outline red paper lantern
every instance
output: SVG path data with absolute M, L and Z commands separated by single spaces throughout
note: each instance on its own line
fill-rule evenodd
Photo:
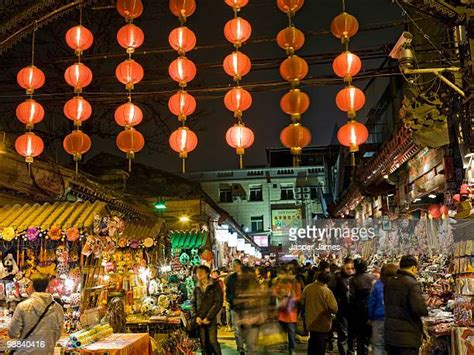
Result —
M 144 72 L 143 68 L 139 63 L 132 59 L 127 59 L 118 65 L 116 69 L 116 76 L 119 81 L 123 84 L 125 84 L 127 90 L 134 90 L 134 85 L 138 83 L 142 80 L 144 76 Z
M 227 130 L 226 135 L 226 140 L 228 145 L 235 149 L 238 155 L 243 155 L 246 149 L 252 146 L 254 142 L 255 138 L 253 131 L 249 128 L 244 126 L 243 124 L 238 123 L 233 126 Z
M 142 15 L 143 11 L 143 5 L 141 0 L 118 0 L 116 6 L 117 9 L 120 15 L 126 19 L 128 21 L 130 21 Z
M 310 144 L 311 140 L 311 133 L 308 128 L 305 127 L 298 123 L 293 123 L 283 129 L 280 135 L 280 141 L 285 147 L 290 148 L 292 155 L 300 155 L 303 148 Z
M 354 120 L 348 122 L 339 129 L 337 135 L 338 140 L 340 144 L 344 146 L 349 147 L 350 152 L 355 152 L 359 150 L 359 146 L 367 141 L 369 133 L 365 125 Z
M 92 81 L 93 75 L 91 70 L 87 66 L 82 63 L 75 63 L 66 69 L 64 76 L 66 83 L 75 89 L 76 92 L 81 92 L 83 88 L 87 87 Z
M 250 38 L 252 32 L 252 28 L 250 23 L 246 20 L 240 17 L 236 17 L 226 22 L 224 29 L 224 34 L 226 38 L 229 42 L 233 43 L 235 47 L 240 47 L 244 43 Z
M 79 161 L 81 159 L 82 155 L 89 151 L 91 147 L 91 141 L 90 137 L 86 134 L 79 130 L 75 130 L 64 138 L 63 145 L 64 149 L 68 154 L 72 155 L 75 161 Z
M 361 69 L 361 62 L 360 58 L 356 55 L 348 51 L 347 50 L 334 59 L 333 64 L 333 69 L 336 75 L 342 78 L 346 81 L 350 81 L 352 77 L 358 74 Z
M 69 29 L 66 33 L 65 37 L 67 45 L 71 48 L 78 54 L 82 54 L 83 51 L 88 49 L 92 46 L 94 38 L 91 31 L 85 27 L 81 25 L 77 25 Z
M 299 83 L 299 81 L 305 78 L 308 73 L 309 69 L 307 62 L 303 59 L 295 55 L 291 55 L 281 63 L 280 68 L 280 74 L 283 79 L 292 83 Z
M 15 146 L 16 151 L 25 158 L 26 163 L 32 163 L 35 157 L 39 156 L 43 152 L 44 148 L 44 143 L 40 137 L 31 132 L 27 132 L 16 139 Z
M 447 217 L 449 213 L 449 209 L 446 205 L 442 205 L 440 208 L 440 212 L 442 216 L 443 217 Z
M 353 16 L 348 13 L 344 12 L 339 15 L 335 17 L 331 23 L 331 32 L 336 38 L 340 38 L 343 42 L 347 41 L 358 32 L 359 25 L 357 19 Z
M 17 75 L 17 81 L 20 87 L 21 87 L 27 91 L 27 94 L 32 94 L 35 90 L 40 88 L 44 85 L 45 81 L 45 76 L 43 72 L 35 66 L 33 65 L 24 68 L 19 71 Z
M 140 27 L 139 27 L 131 23 L 127 24 L 120 29 L 117 34 L 117 40 L 120 46 L 126 49 L 128 53 L 132 53 L 144 43 L 144 34 Z
M 233 77 L 236 81 L 241 79 L 241 78 L 249 73 L 251 69 L 251 63 L 250 58 L 246 55 L 239 51 L 235 51 L 227 56 L 224 60 L 223 66 L 225 71 L 228 75 Z
M 188 82 L 192 81 L 195 78 L 197 70 L 195 65 L 192 61 L 185 57 L 181 56 L 172 62 L 169 67 L 169 75 L 174 81 L 178 82 L 181 87 L 186 87 Z
M 195 0 L 170 0 L 169 5 L 170 10 L 173 14 L 174 15 L 185 20 L 194 13 L 196 9 L 196 5 Z
M 179 91 L 171 96 L 168 102 L 168 107 L 171 113 L 178 116 L 179 121 L 183 121 L 187 119 L 185 118 L 190 115 L 195 111 L 196 107 L 196 101 L 193 96 L 185 91 Z
M 173 150 L 178 153 L 180 158 L 187 158 L 188 153 L 192 152 L 196 148 L 198 143 L 198 139 L 195 133 L 187 127 L 183 126 L 184 127 L 180 127 L 170 135 L 169 142 L 170 145 Z
M 292 89 L 281 98 L 280 104 L 282 111 L 292 116 L 293 119 L 299 120 L 302 114 L 308 110 L 310 103 L 310 99 L 308 95 L 298 89 Z
M 117 124 L 123 127 L 129 128 L 137 125 L 141 123 L 143 118 L 143 113 L 139 106 L 136 105 L 131 102 L 127 102 L 119 106 L 115 111 L 114 117 Z
M 278 7 L 282 12 L 287 13 L 293 14 L 299 10 L 304 4 L 304 0 L 277 0 L 277 5 Z
M 436 204 L 433 204 L 429 206 L 428 211 L 430 218 L 435 219 L 439 219 L 441 216 L 440 206 Z
M 348 117 L 352 118 L 355 117 L 356 112 L 363 108 L 365 101 L 365 96 L 363 92 L 359 89 L 351 85 L 349 85 L 337 93 L 336 98 L 336 104 L 340 110 L 348 113 Z
M 287 51 L 287 53 L 291 54 L 295 51 L 299 50 L 305 43 L 305 37 L 303 32 L 293 26 L 290 26 L 280 31 L 277 36 L 277 42 L 279 46 L 283 49 Z
M 243 7 L 244 7 L 248 4 L 249 0 L 225 0 L 225 3 L 229 6 L 237 10 L 238 10 Z
M 26 125 L 26 129 L 32 129 L 34 125 L 42 121 L 44 117 L 45 113 L 44 108 L 38 102 L 33 99 L 28 99 L 18 105 L 16 111 L 16 115 L 19 121 Z
M 74 125 L 79 126 L 85 121 L 90 118 L 92 112 L 92 108 L 89 102 L 81 96 L 76 96 L 66 102 L 63 110 L 66 117 L 74 122 Z
M 122 152 L 126 153 L 128 158 L 131 159 L 134 157 L 134 154 L 142 150 L 144 146 L 145 141 L 143 135 L 138 131 L 133 128 L 129 128 L 119 133 L 116 139 L 116 143 L 118 147 Z
M 246 90 L 239 86 L 233 88 L 227 92 L 224 98 L 224 102 L 227 109 L 235 113 L 237 117 L 240 117 L 242 112 L 250 108 L 252 104 L 252 97 L 250 93 Z
M 192 50 L 196 45 L 196 37 L 193 31 L 189 29 L 189 28 L 185 26 L 181 26 L 172 30 L 168 38 L 170 46 L 181 54 Z

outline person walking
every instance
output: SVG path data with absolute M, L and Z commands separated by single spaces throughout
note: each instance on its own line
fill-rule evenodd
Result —
M 298 310 L 298 302 L 300 301 L 302 292 L 301 283 L 297 280 L 291 270 L 286 267 L 282 267 L 279 271 L 279 274 L 275 281 L 272 291 L 277 300 L 277 313 L 278 320 L 282 328 L 288 335 L 288 344 L 289 354 L 295 354 L 296 338 L 296 330 Z
M 330 288 L 333 292 L 338 304 L 338 311 L 336 315 L 335 324 L 337 335 L 337 342 L 339 353 L 341 355 L 350 355 L 354 353 L 354 343 L 352 331 L 349 328 L 349 318 L 350 312 L 348 296 L 349 292 L 349 281 L 355 271 L 354 266 L 354 262 L 351 258 L 347 257 L 344 261 L 342 269 L 338 274 L 337 272 L 329 285 Z
M 307 351 L 307 355 L 325 355 L 327 344 L 329 338 L 329 334 L 332 328 L 332 320 L 338 310 L 337 302 L 334 295 L 327 285 L 331 279 L 330 273 L 322 271 L 317 274 L 317 280 L 310 284 L 303 289 L 302 300 L 303 316 L 305 327 L 310 334 Z
M 242 262 L 238 259 L 234 259 L 232 264 L 233 272 L 228 277 L 225 283 L 226 295 L 226 299 L 228 306 L 230 310 L 230 316 L 235 339 L 238 351 L 240 355 L 245 354 L 245 350 L 243 340 L 240 331 L 240 327 L 235 323 L 236 315 L 234 301 L 236 297 L 238 285 L 239 278 L 243 277 L 242 276 Z
M 385 308 L 384 331 L 384 338 L 387 350 L 389 355 L 418 355 L 420 347 L 422 343 L 423 327 L 421 317 L 428 315 L 426 304 L 423 297 L 421 288 L 416 278 L 418 267 L 418 262 L 415 256 L 411 255 L 406 255 L 401 258 L 397 275 L 386 280 L 384 284 L 384 298 Z
M 220 277 L 220 273 L 219 270 L 215 269 L 211 271 L 211 277 L 215 283 L 216 282 L 219 285 L 224 296 L 225 290 L 224 292 L 225 286 L 223 281 Z M 222 322 L 222 310 L 224 309 L 224 305 L 219 311 L 217 315 L 217 323 L 218 327 L 221 327 L 223 325 Z
M 370 340 L 371 328 L 369 324 L 368 313 L 368 305 L 370 293 L 375 280 L 373 275 L 367 272 L 367 263 L 362 259 L 354 259 L 355 275 L 349 280 L 349 305 L 350 309 L 349 324 L 349 328 L 354 332 L 356 343 L 357 355 L 367 355 Z
M 210 276 L 210 270 L 206 265 L 201 265 L 196 268 L 197 285 L 194 290 L 193 312 L 195 316 L 195 322 L 198 327 L 201 346 L 202 355 L 221 355 L 221 350 L 217 338 L 217 315 L 223 304 L 223 296 L 221 288 L 218 283 L 213 280 Z
M 10 337 L 15 340 L 10 343 L 18 346 L 8 348 L 18 355 L 25 354 L 34 354 L 38 355 L 47 354 L 53 354 L 56 343 L 59 339 L 63 329 L 64 319 L 64 315 L 62 307 L 54 301 L 52 295 L 46 292 L 49 282 L 47 275 L 37 273 L 32 275 L 30 279 L 32 282 L 29 289 L 30 297 L 26 300 L 18 304 L 8 327 L 8 333 Z
M 369 297 L 368 310 L 369 321 L 372 327 L 371 343 L 373 348 L 372 355 L 382 355 L 386 354 L 384 340 L 384 318 L 385 314 L 384 295 L 384 284 L 388 278 L 395 276 L 399 267 L 395 264 L 384 264 L 381 269 L 380 275 L 380 280 L 376 281 L 372 289 Z

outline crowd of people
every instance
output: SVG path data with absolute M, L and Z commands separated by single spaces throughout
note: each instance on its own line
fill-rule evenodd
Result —
M 428 313 L 421 289 L 416 279 L 418 264 L 416 256 L 406 255 L 400 259 L 399 265 L 385 264 L 379 269 L 368 271 L 367 262 L 360 258 L 346 258 L 340 266 L 322 259 L 315 265 L 298 266 L 297 261 L 275 267 L 267 265 L 255 268 L 244 265 L 238 259 L 233 261 L 231 270 L 211 270 L 206 266 L 200 266 L 194 271 L 197 283 L 194 293 L 194 320 L 198 330 L 203 354 L 222 354 L 217 336 L 219 326 L 225 326 L 232 329 L 239 354 L 257 354 L 262 346 L 269 345 L 278 338 L 276 333 L 284 334 L 289 354 L 295 354 L 297 335 L 305 336 L 309 335 L 307 353 L 313 355 L 325 354 L 336 349 L 342 355 L 367 355 L 372 348 L 372 354 L 405 355 L 417 354 L 422 342 L 423 329 L 421 319 Z

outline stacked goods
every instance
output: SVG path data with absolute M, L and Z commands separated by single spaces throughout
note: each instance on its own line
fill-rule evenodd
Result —
M 112 334 L 113 334 L 113 330 L 109 323 L 101 325 L 97 325 L 90 328 L 84 329 L 70 335 L 68 341 L 68 348 L 79 348 L 100 340 Z

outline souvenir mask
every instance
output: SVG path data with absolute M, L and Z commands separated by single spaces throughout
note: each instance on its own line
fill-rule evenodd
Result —
M 79 238 L 79 232 L 78 228 L 73 227 L 67 229 L 66 234 L 67 240 L 72 242 L 78 240 Z
M 33 227 L 34 228 L 29 228 L 26 233 L 26 234 L 28 241 L 32 242 L 37 240 L 39 236 L 39 232 L 40 233 L 38 229 Z
M 48 233 L 49 238 L 54 241 L 60 240 L 62 236 L 62 230 L 57 226 L 52 226 Z

